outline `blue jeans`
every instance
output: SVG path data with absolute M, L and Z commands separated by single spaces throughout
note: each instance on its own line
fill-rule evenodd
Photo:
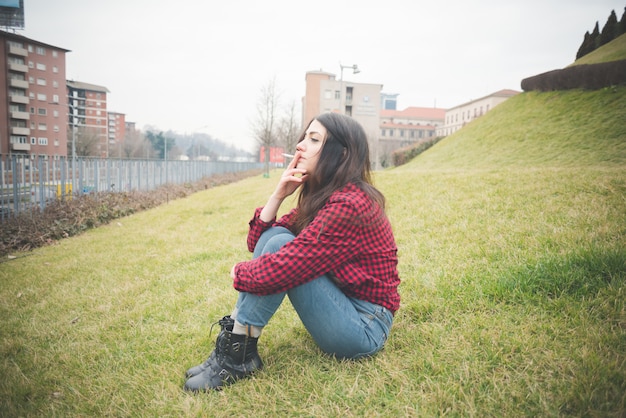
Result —
M 236 319 L 240 324 L 264 327 L 269 321 L 287 295 L 307 330 L 321 350 L 338 358 L 354 359 L 373 355 L 382 348 L 388 337 L 392 325 L 393 317 L 389 310 L 376 304 L 346 296 L 327 275 L 323 275 L 315 279 L 285 292 L 264 296 L 241 292 L 238 299 Z M 294 239 L 294 235 L 287 229 L 282 227 L 272 227 L 262 234 L 255 248 L 254 258 L 277 251 L 284 245 Z

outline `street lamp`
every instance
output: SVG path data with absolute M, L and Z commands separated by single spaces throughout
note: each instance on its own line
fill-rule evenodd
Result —
M 346 110 L 344 100 L 344 96 L 347 94 L 344 90 L 343 83 L 343 72 L 344 68 L 352 69 L 354 75 L 360 73 L 360 69 L 358 68 L 357 64 L 350 65 L 342 65 L 340 62 L 340 70 L 341 68 L 340 75 L 340 91 L 339 104 L 340 110 L 342 114 L 346 114 Z
M 340 81 L 344 80 L 343 79 L 343 69 L 346 68 L 350 68 L 353 70 L 353 74 L 357 74 L 360 73 L 360 68 L 359 70 L 357 64 L 353 64 L 352 66 L 344 65 L 343 65 L 340 63 L 341 70 L 340 75 Z
M 75 191 L 76 181 L 76 130 L 78 113 L 76 109 L 78 105 L 73 103 L 72 99 L 75 98 L 72 96 L 67 96 L 68 100 L 67 104 L 71 112 L 68 114 L 71 118 L 72 140 L 72 149 L 71 153 L 72 163 L 71 167 L 72 171 L 72 195 Z M 61 104 L 57 101 L 47 103 L 57 106 Z
M 76 181 L 76 130 L 77 108 L 76 110 L 77 105 L 73 101 L 74 98 L 70 96 L 68 102 L 68 106 L 71 110 L 71 117 L 72 139 L 72 193 L 75 193 Z

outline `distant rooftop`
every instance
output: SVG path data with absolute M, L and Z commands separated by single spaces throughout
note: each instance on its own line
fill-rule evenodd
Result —
M 81 82 L 70 80 L 66 80 L 68 86 L 76 89 L 107 93 L 110 91 L 105 87 L 88 83 Z

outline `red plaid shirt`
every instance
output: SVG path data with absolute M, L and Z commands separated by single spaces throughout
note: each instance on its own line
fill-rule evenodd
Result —
M 345 188 L 332 194 L 327 202 L 308 226 L 292 241 L 273 254 L 266 254 L 250 261 L 238 263 L 235 268 L 234 287 L 240 291 L 261 295 L 275 294 L 300 285 L 328 273 L 347 296 L 384 306 L 393 313 L 399 308 L 400 298 L 397 289 L 400 282 L 397 270 L 397 249 L 390 223 L 375 203 L 361 189 L 349 183 Z M 251 253 L 262 233 L 273 225 L 291 228 L 297 208 L 292 210 L 278 221 L 264 222 L 258 219 L 262 208 L 257 208 L 251 221 L 247 242 Z

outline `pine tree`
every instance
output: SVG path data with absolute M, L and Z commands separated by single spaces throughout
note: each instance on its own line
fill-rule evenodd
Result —
M 600 40 L 599 47 L 613 40 L 615 36 L 617 23 L 618 23 L 616 15 L 613 9 L 604 26 L 600 35 Z
M 576 56 L 576 60 L 586 55 L 592 51 L 594 46 L 591 37 L 590 33 L 587 31 L 584 36 L 584 39 L 577 52 Z
M 616 36 L 619 36 L 625 33 L 626 33 L 626 6 L 625 8 L 620 21 L 618 25 L 618 35 Z
M 599 24 L 597 20 L 593 31 L 591 34 L 591 39 L 593 43 L 593 47 L 590 52 L 596 49 L 600 46 L 600 37 Z

